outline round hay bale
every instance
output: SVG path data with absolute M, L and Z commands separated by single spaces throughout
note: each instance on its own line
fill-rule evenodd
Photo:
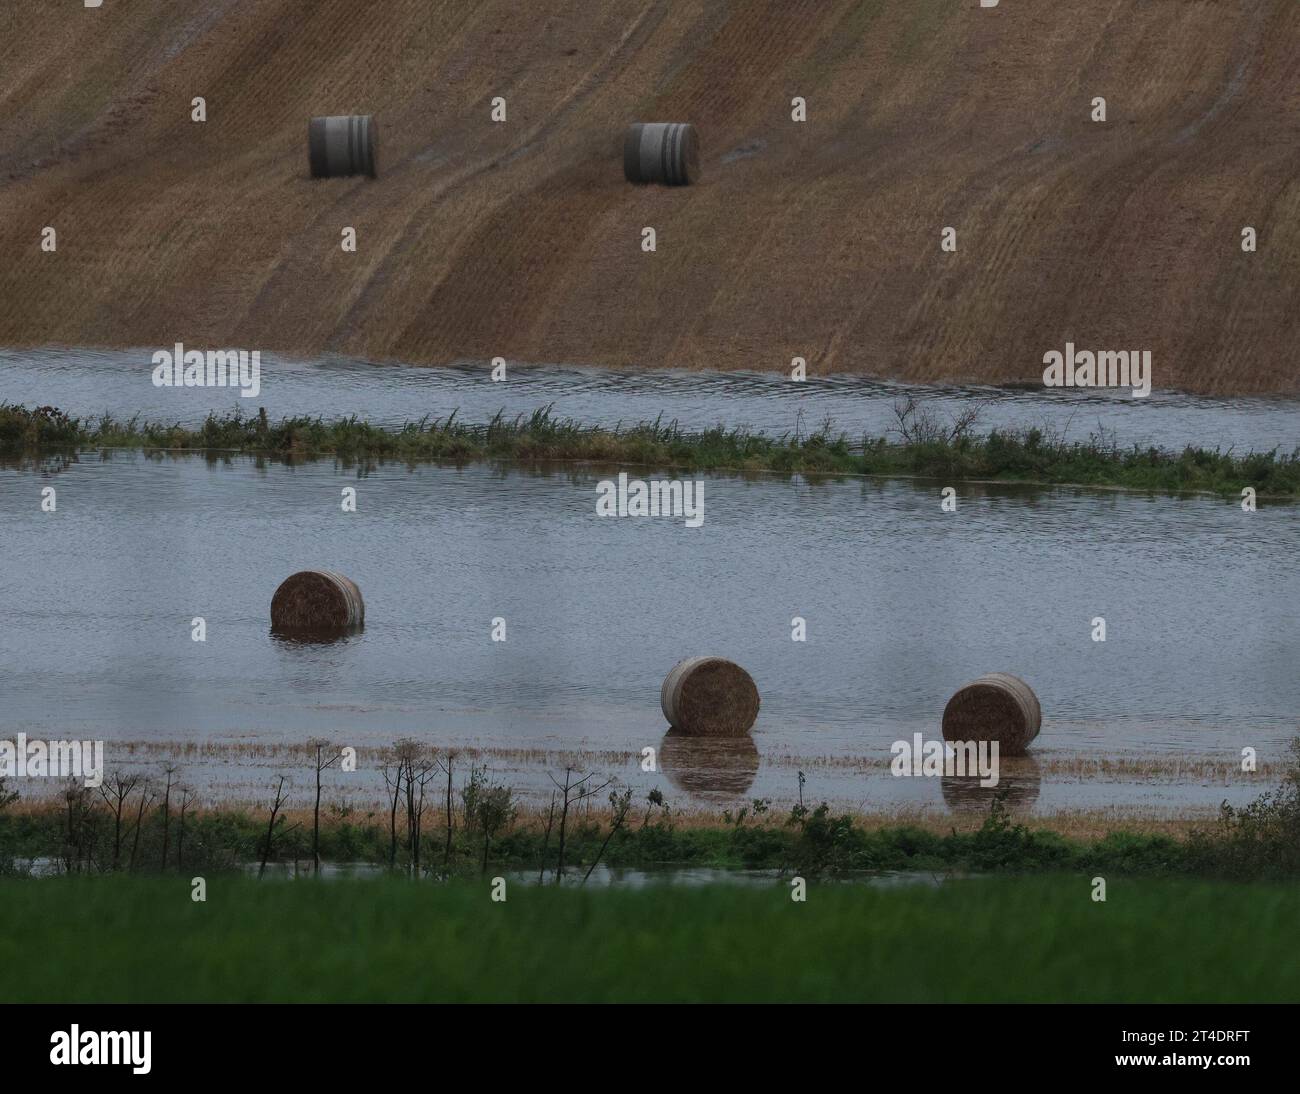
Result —
M 633 183 L 661 183 L 667 185 L 690 185 L 699 178 L 699 141 L 696 127 L 686 123 L 635 123 L 629 129 L 624 140 L 624 167 L 626 180 Z
M 947 741 L 998 741 L 1000 755 L 1022 755 L 1031 741 L 1038 735 L 1041 724 L 1041 705 L 1031 687 L 1018 677 L 1004 673 L 991 673 L 983 676 L 959 689 L 948 702 L 942 715 L 942 734 Z
M 758 749 L 752 737 L 712 738 L 690 736 L 672 728 L 662 739 L 658 756 L 660 767 L 674 788 L 692 796 L 729 800 L 745 795 L 754 782 L 760 763 Z
M 721 737 L 739 737 L 748 733 L 757 717 L 760 701 L 756 685 L 747 672 L 733 662 L 718 657 L 693 657 L 679 662 L 667 675 L 661 688 L 661 708 L 671 726 L 690 736 Z
M 325 116 L 311 118 L 309 125 L 309 159 L 311 174 L 314 178 L 341 177 L 364 174 L 372 178 L 377 177 L 377 126 L 372 115 L 356 116 Z
M 364 603 L 358 586 L 345 576 L 329 570 L 308 570 L 293 574 L 280 585 L 274 594 L 271 605 L 272 630 L 277 633 L 293 635 L 336 635 L 359 629 L 364 625 Z

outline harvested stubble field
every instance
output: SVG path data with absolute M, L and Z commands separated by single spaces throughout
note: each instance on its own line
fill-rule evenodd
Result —
M 1080 780 L 1118 781 L 1205 780 L 1228 783 L 1242 778 L 1239 763 L 1208 755 L 1140 753 L 1100 756 L 1064 751 L 1032 756 L 1033 769 L 1041 775 Z M 118 740 L 111 745 L 118 759 L 140 764 L 212 762 L 275 765 L 306 770 L 315 751 L 309 743 L 244 740 Z M 566 766 L 584 770 L 605 767 L 613 773 L 641 760 L 637 750 L 579 748 L 571 750 L 487 745 L 454 747 L 463 764 L 528 766 L 561 770 Z M 892 760 L 883 752 L 879 755 L 816 754 L 772 749 L 763 753 L 766 762 L 790 769 L 849 769 L 863 773 L 887 771 Z M 1263 759 L 1246 782 L 1277 782 L 1286 770 L 1282 763 Z M 360 764 L 373 767 L 382 763 L 389 746 L 361 746 L 355 750 Z M 1009 770 L 1015 772 L 1018 761 L 1010 761 Z
M 43 0 L 0 12 L 0 248 L 0 342 L 11 344 L 227 345 L 429 363 L 488 358 L 690 369 L 785 368 L 799 354 L 814 373 L 855 372 L 919 380 L 1038 381 L 1044 352 L 1064 345 L 1153 351 L 1156 385 L 1213 393 L 1300 392 L 1291 354 L 1300 332 L 1300 7 L 1291 0 L 1093 0 L 981 7 L 944 0 L 607 0 L 520 5 L 499 0 L 197 0 L 84 8 Z M 630 121 L 691 120 L 704 141 L 700 185 L 676 189 L 628 186 L 621 177 L 621 136 Z M 374 113 L 381 127 L 379 179 L 310 180 L 305 128 L 313 114 Z M 658 229 L 658 253 L 640 251 L 642 226 Z M 958 252 L 940 252 L 942 227 L 958 229 Z M 1241 229 L 1259 230 L 1259 252 L 1242 253 Z M 58 252 L 40 250 L 43 226 L 58 228 Z M 791 122 L 791 97 L 807 99 L 808 122 Z M 1094 95 L 1108 99 L 1107 122 L 1089 120 Z M 508 100 L 507 122 L 489 121 L 495 95 Z M 357 253 L 339 249 L 344 226 L 357 228 Z M 208 121 L 189 120 L 196 95 L 207 98 Z

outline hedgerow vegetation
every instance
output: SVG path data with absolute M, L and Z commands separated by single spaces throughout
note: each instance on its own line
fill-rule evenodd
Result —
M 870 475 L 1119 487 L 1171 494 L 1201 491 L 1235 496 L 1248 486 L 1264 497 L 1300 497 L 1300 449 L 1240 454 L 1189 446 L 1179 453 L 1139 444 L 1125 447 L 1103 433 L 1072 441 L 1036 428 L 975 432 L 974 414 L 946 424 L 911 402 L 896 406 L 897 426 L 884 436 L 852 437 L 827 422 L 814 432 L 772 436 L 721 427 L 691 433 L 661 420 L 612 429 L 555 417 L 550 407 L 508 420 L 499 414 L 485 425 L 427 418 L 392 429 L 355 419 L 285 418 L 274 422 L 265 414 L 211 416 L 199 427 L 106 417 L 80 420 L 51 407 L 0 406 L 0 454 L 27 455 L 95 448 L 197 453 L 217 458 L 232 452 L 293 461 L 332 457 L 348 460 L 574 462 L 695 472 L 749 471 L 827 476 Z

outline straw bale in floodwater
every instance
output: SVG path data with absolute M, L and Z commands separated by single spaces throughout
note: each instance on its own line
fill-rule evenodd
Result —
M 273 597 L 271 607 L 272 628 L 276 633 L 295 634 L 341 634 L 360 629 L 364 623 L 364 603 L 358 586 L 347 577 L 331 570 L 306 570 L 293 574 L 280 585 Z
M 756 720 L 760 704 L 759 693 L 753 680 L 745 670 L 733 662 L 719 657 L 692 657 L 679 662 L 668 674 L 661 688 L 661 708 L 670 725 L 684 733 L 694 736 L 736 737 L 746 735 Z
M 1031 687 L 1018 677 L 1004 673 L 992 673 L 983 676 L 959 689 L 948 702 L 942 716 L 942 732 L 945 739 L 951 741 L 998 741 L 1000 755 L 1021 755 L 1039 732 L 1041 724 L 1041 705 Z

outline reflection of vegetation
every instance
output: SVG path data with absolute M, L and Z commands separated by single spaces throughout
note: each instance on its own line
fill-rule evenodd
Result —
M 1300 996 L 1293 925 L 1300 916 L 1300 891 L 1294 887 L 1167 880 L 1109 881 L 1108 903 L 1092 902 L 1088 874 L 1040 878 L 990 878 L 890 887 L 812 883 L 805 903 L 792 903 L 788 885 L 606 889 L 508 884 L 507 904 L 491 904 L 489 879 L 430 886 L 392 877 L 320 884 L 231 878 L 209 881 L 207 903 L 191 902 L 188 878 L 60 878 L 37 883 L 0 879 L 0 903 L 17 929 L 0 934 L 0 959 L 7 1001 L 556 1001 L 1073 1001 L 1077 1002 L 1282 1001 Z M 69 949 L 69 938 L 94 938 L 94 945 Z
M 610 429 L 555 418 L 547 408 L 507 421 L 500 414 L 484 426 L 429 418 L 390 430 L 351 418 L 328 422 L 306 417 L 271 422 L 265 414 L 210 416 L 199 428 L 106 418 L 80 421 L 49 407 L 30 410 L 14 405 L 0 405 L 0 453 L 18 454 L 87 447 L 262 455 L 287 460 L 333 456 L 345 459 L 567 461 L 688 471 L 735 470 L 834 476 L 864 474 L 1114 486 L 1168 492 L 1203 490 L 1234 495 L 1249 485 L 1265 496 L 1300 496 L 1300 449 L 1288 455 L 1276 451 L 1243 455 L 1191 448 L 1177 454 L 1154 448 L 1121 447 L 1115 439 L 1098 433 L 1080 442 L 1034 430 L 999 430 L 976 436 L 971 415 L 947 429 L 912 402 L 897 408 L 898 424 L 890 437 L 851 438 L 828 422 L 812 433 L 797 432 L 775 437 L 720 427 L 692 434 L 660 421 Z

